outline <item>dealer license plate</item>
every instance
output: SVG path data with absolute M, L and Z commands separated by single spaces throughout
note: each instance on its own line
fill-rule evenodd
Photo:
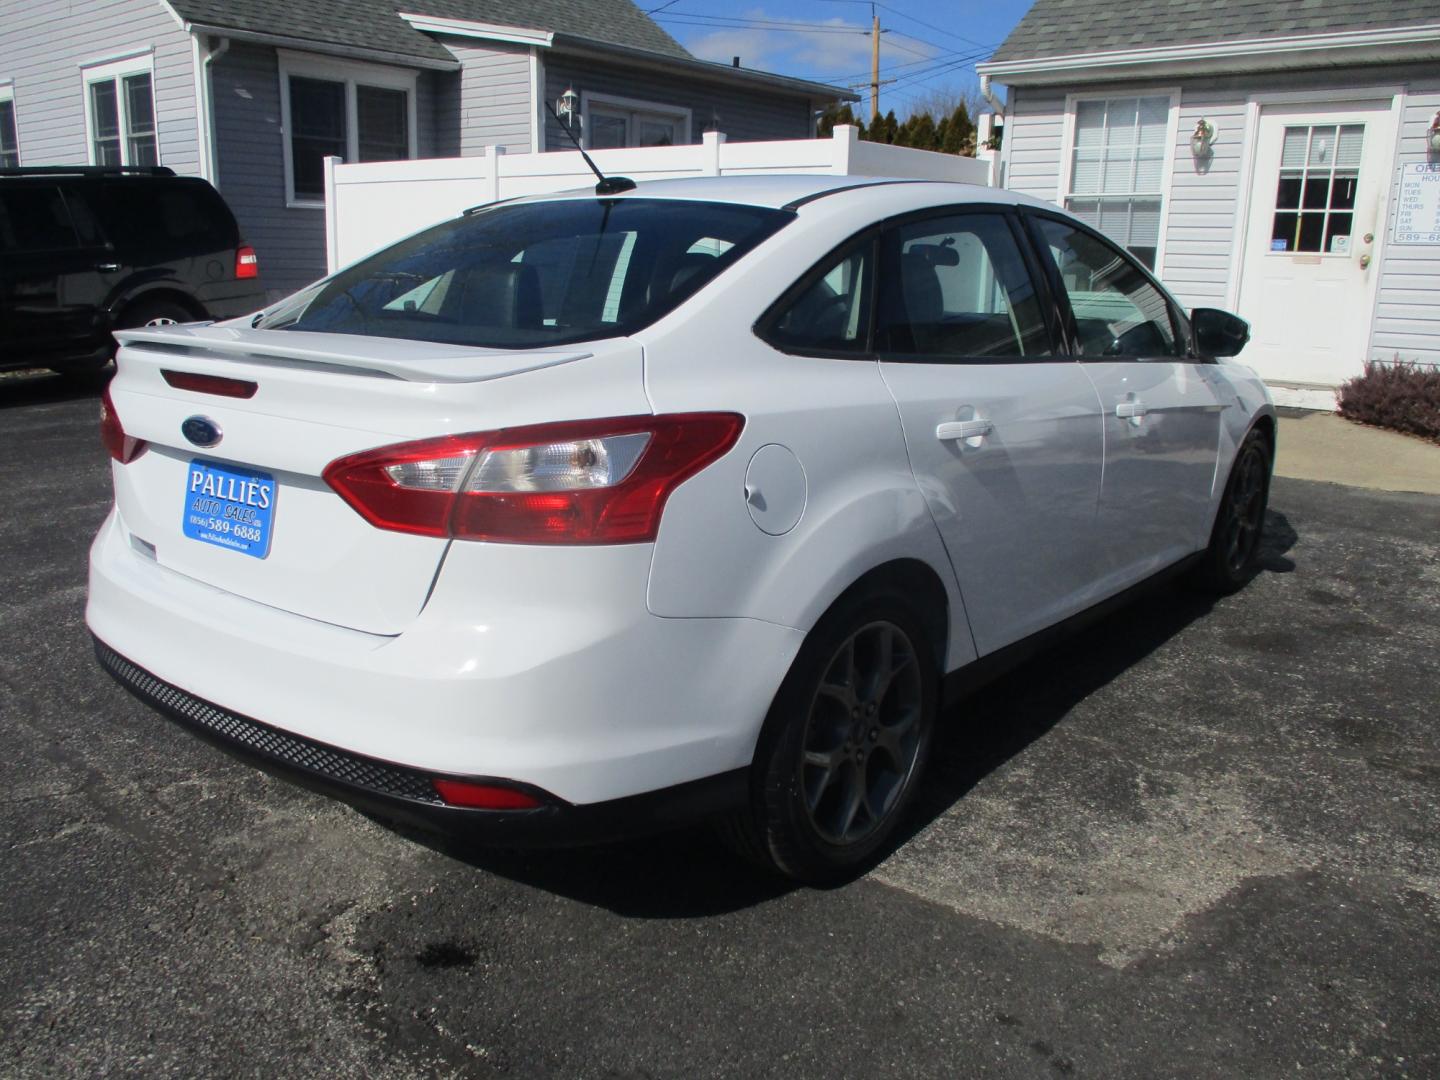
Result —
M 192 460 L 187 471 L 183 525 L 184 535 L 195 540 L 227 548 L 257 558 L 265 558 L 270 550 L 277 485 L 271 474 L 236 466 L 201 460 Z

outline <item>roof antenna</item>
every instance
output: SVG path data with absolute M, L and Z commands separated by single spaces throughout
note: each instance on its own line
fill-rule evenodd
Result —
M 613 195 L 636 189 L 636 182 L 629 178 L 620 176 L 605 177 L 581 145 L 570 127 L 562 121 L 548 100 L 545 105 L 550 114 L 566 133 L 588 166 L 598 179 L 595 189 L 597 195 Z

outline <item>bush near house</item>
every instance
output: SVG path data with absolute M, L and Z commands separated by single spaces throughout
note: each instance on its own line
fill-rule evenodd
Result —
M 1389 363 L 1366 362 L 1363 374 L 1348 381 L 1340 389 L 1338 396 L 1338 411 L 1342 417 L 1358 422 L 1386 428 L 1440 442 L 1440 369 L 1397 361 Z

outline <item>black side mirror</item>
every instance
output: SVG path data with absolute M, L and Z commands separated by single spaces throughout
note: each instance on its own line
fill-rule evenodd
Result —
M 1195 308 L 1191 313 L 1194 347 L 1200 355 L 1210 357 L 1227 357 L 1237 355 L 1249 341 L 1250 327 L 1248 322 L 1226 311 L 1210 308 Z

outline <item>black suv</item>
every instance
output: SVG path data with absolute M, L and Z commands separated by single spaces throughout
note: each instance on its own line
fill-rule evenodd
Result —
M 216 190 L 203 179 L 176 176 L 170 168 L 58 167 L 0 168 L 0 370 L 38 366 L 73 373 L 102 367 L 115 352 L 111 330 L 150 324 L 236 317 L 261 308 L 265 301 L 254 250 L 243 242 L 234 217 Z

